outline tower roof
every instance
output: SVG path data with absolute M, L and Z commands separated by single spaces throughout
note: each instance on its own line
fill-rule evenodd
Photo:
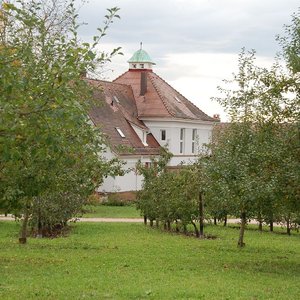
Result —
M 150 63 L 154 65 L 156 65 L 155 64 L 147 52 L 142 49 L 138 49 L 128 61 L 128 63 Z
M 132 72 L 129 70 L 114 80 L 113 82 L 129 86 L 131 86 L 136 104 L 138 116 L 140 118 L 169 118 L 191 120 L 209 122 L 216 122 L 216 119 L 210 117 L 182 95 L 156 74 L 153 72 L 145 72 L 147 78 L 146 82 L 147 86 L 147 91 L 145 95 L 141 95 L 141 76 L 140 72 Z

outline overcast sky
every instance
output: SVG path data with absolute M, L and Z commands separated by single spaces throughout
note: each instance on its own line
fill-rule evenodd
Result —
M 140 46 L 140 42 L 143 42 L 143 47 L 157 64 L 153 67 L 155 72 L 206 113 L 210 115 L 217 113 L 221 114 L 222 120 L 226 119 L 223 109 L 216 103 L 211 101 L 210 98 L 218 95 L 217 86 L 222 84 L 222 79 L 230 79 L 232 73 L 236 71 L 238 55 L 243 47 L 256 50 L 259 63 L 266 66 L 271 64 L 275 55 L 280 49 L 275 39 L 276 34 L 283 34 L 283 24 L 291 24 L 291 15 L 298 10 L 300 0 L 90 0 L 79 10 L 80 20 L 89 24 L 80 28 L 80 34 L 83 40 L 89 40 L 96 33 L 95 28 L 103 24 L 103 17 L 106 13 L 106 8 L 118 6 L 121 19 L 114 22 L 102 42 L 102 49 L 106 51 L 121 46 L 124 56 L 115 57 L 104 73 L 105 78 L 111 80 L 128 70 L 128 65 L 127 61 Z

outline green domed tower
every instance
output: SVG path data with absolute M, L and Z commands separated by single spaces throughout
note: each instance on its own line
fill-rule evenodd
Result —
M 141 48 L 134 53 L 132 57 L 128 60 L 130 70 L 152 70 L 152 66 L 155 65 L 155 64 L 149 55 L 146 51 L 142 49 L 142 42 L 141 44 Z

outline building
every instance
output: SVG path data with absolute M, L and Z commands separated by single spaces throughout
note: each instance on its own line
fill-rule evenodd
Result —
M 166 146 L 174 155 L 169 163 L 169 167 L 175 167 L 181 164 L 188 164 L 194 161 L 199 153 L 203 150 L 203 145 L 210 141 L 213 125 L 218 120 L 207 115 L 172 87 L 152 70 L 154 63 L 148 54 L 141 47 L 129 60 L 129 70 L 111 82 L 101 81 L 88 79 L 89 83 L 95 87 L 94 97 L 96 101 L 103 104 L 93 108 L 90 113 L 90 117 L 94 124 L 101 127 L 108 140 L 109 146 L 106 154 L 107 158 L 119 157 L 126 163 L 125 167 L 128 171 L 124 176 L 106 178 L 99 191 L 103 192 L 121 192 L 136 191 L 140 189 L 142 184 L 142 177 L 136 173 L 135 166 L 139 159 L 146 164 L 151 164 L 151 157 L 158 156 L 161 146 Z

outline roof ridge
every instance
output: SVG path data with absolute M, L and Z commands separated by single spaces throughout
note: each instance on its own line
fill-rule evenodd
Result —
M 83 79 L 86 80 L 92 81 L 103 82 L 108 82 L 109 84 L 110 81 L 102 79 L 93 78 L 89 78 L 87 77 Z
M 182 97 L 183 97 L 185 101 L 192 105 L 192 106 L 200 111 L 206 116 L 211 119 L 214 119 L 208 115 L 204 112 L 196 105 L 188 99 L 186 97 L 173 87 L 166 81 L 154 72 L 153 73 L 169 86 L 171 88 Z M 193 114 L 194 116 L 194 113 Z
M 113 84 L 120 85 L 124 86 L 132 88 L 131 87 L 131 85 L 117 82 L 100 79 L 88 78 L 85 79 L 85 80 L 98 82 L 100 85 L 101 83 L 108 84 Z M 126 73 L 125 71 L 124 75 Z M 119 75 L 118 79 L 120 77 Z
M 120 78 L 125 74 L 129 71 L 128 70 L 126 71 L 117 77 L 113 80 L 111 81 L 114 82 Z
M 149 77 L 151 82 L 159 97 L 163 103 L 165 107 L 169 114 L 173 117 L 176 117 L 174 116 L 176 115 L 171 112 L 169 107 L 165 101 L 164 102 L 163 96 L 162 96 L 160 91 L 156 85 L 153 79 L 153 77 L 152 79 L 150 75 Z M 152 73 L 156 75 L 156 76 L 160 78 L 155 72 L 150 72 Z

